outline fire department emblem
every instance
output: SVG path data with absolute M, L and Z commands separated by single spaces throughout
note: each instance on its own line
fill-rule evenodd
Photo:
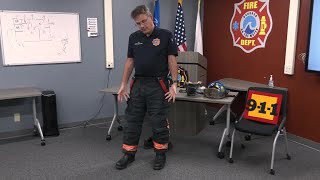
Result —
M 234 13 L 230 23 L 230 29 L 233 39 L 233 46 L 240 47 L 245 53 L 250 53 L 259 48 L 264 48 L 268 37 L 272 29 L 272 18 L 270 14 L 269 7 L 269 0 L 243 0 L 242 2 L 234 4 Z

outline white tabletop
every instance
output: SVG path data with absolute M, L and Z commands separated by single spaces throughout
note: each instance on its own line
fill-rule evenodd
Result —
M 116 95 L 118 93 L 119 89 L 120 86 L 115 86 L 111 87 L 100 90 L 100 92 L 106 93 L 110 93 Z
M 204 97 L 203 94 L 197 94 L 194 96 L 187 96 L 187 93 L 180 93 L 178 92 L 176 96 L 176 100 L 184 101 L 195 102 L 207 103 L 224 104 L 232 104 L 232 103 L 237 95 L 238 95 L 238 92 L 230 92 L 228 95 L 230 96 L 223 98 L 219 99 L 215 99 Z
M 264 84 L 258 83 L 242 80 L 231 78 L 224 78 L 217 81 L 221 82 L 227 89 L 239 91 L 246 91 L 251 87 L 268 87 L 267 84 Z
M 235 98 L 238 94 L 238 92 L 231 92 L 228 94 L 232 97 L 227 97 L 220 99 L 213 99 L 204 97 L 202 94 L 198 94 L 194 96 L 187 96 L 187 93 L 180 93 L 179 90 L 181 89 L 177 88 L 177 91 L 176 100 L 185 101 L 195 102 L 210 103 L 227 104 L 231 104 Z M 119 86 L 115 86 L 113 87 L 107 88 L 100 90 L 100 92 L 109 93 L 116 95 L 119 89 Z
M 264 84 L 253 82 L 242 80 L 231 78 L 224 78 L 217 81 L 221 82 L 227 89 L 231 90 L 240 91 L 249 91 L 247 90 L 251 87 L 268 87 L 268 85 L 266 84 Z M 275 86 L 275 87 L 272 88 L 278 89 L 287 90 L 287 88 Z
M 0 89 L 0 100 L 15 99 L 19 98 L 23 98 L 34 97 L 41 96 L 41 92 L 38 88 L 32 87 L 24 87 L 22 88 L 18 88 L 4 89 Z

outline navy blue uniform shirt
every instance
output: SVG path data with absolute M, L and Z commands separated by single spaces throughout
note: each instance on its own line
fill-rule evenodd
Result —
M 128 51 L 127 58 L 133 58 L 134 62 L 135 72 L 135 76 L 150 77 L 154 77 L 167 76 L 168 72 L 169 72 L 168 67 L 168 55 L 173 55 L 178 56 L 177 47 L 174 38 L 171 32 L 167 30 L 155 27 L 152 33 L 149 37 L 140 31 L 137 31 L 131 34 L 129 38 Z

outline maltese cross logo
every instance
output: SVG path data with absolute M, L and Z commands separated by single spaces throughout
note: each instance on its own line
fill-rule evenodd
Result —
M 240 47 L 245 53 L 250 53 L 259 48 L 264 48 L 266 44 L 267 38 L 270 33 L 272 29 L 272 18 L 270 14 L 269 7 L 269 0 L 243 0 L 242 2 L 234 4 L 234 13 L 230 23 L 230 31 L 232 35 L 233 39 L 233 46 Z

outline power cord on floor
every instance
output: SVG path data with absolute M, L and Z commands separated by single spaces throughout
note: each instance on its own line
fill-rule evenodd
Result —
M 98 110 L 93 117 L 80 124 L 70 127 L 67 128 L 73 128 L 81 126 L 83 126 L 83 128 L 86 128 L 87 125 L 94 126 L 98 128 L 107 129 L 110 127 L 103 127 L 96 125 L 101 123 L 91 123 L 90 121 L 94 120 L 101 112 L 101 111 L 104 106 L 104 101 L 106 93 L 103 93 L 103 94 L 100 100 L 100 108 L 99 106 Z M 110 87 L 109 86 L 109 82 L 110 78 L 111 69 L 108 69 L 108 73 L 107 78 L 105 82 L 103 87 L 106 88 Z

